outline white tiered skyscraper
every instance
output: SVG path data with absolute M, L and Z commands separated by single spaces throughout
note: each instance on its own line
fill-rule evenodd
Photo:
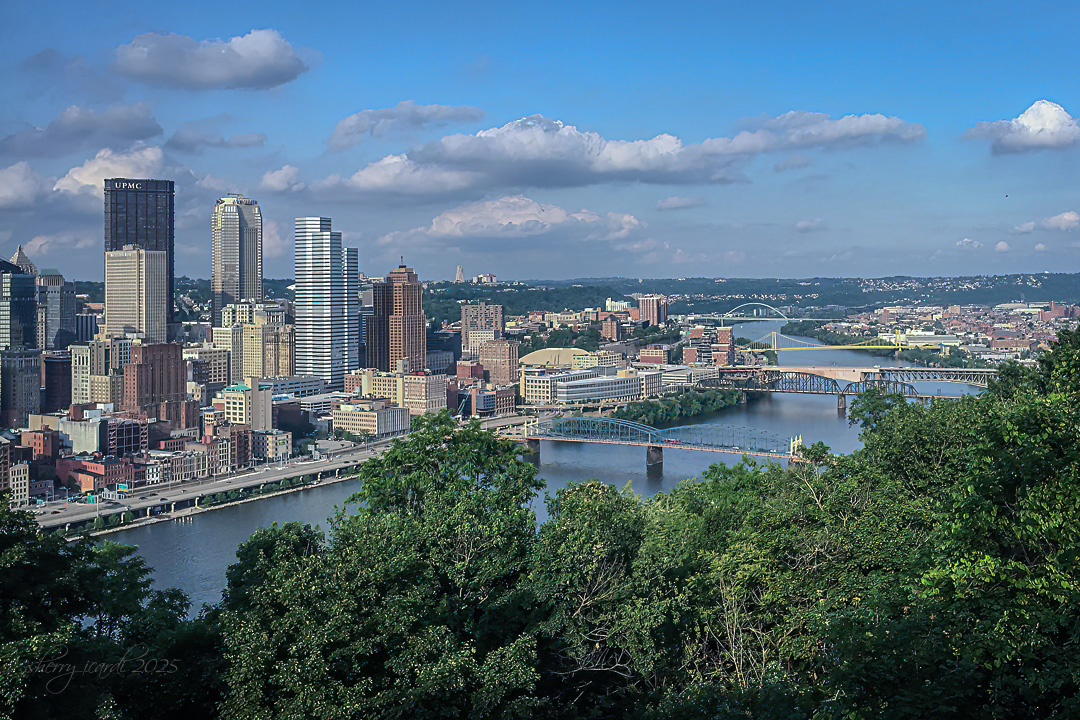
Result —
M 235 194 L 218 200 L 213 211 L 211 222 L 211 268 L 212 322 L 214 326 L 220 326 L 222 308 L 229 304 L 246 300 L 258 301 L 262 299 L 262 217 L 257 201 Z
M 347 296 L 346 262 L 341 243 L 341 233 L 331 231 L 331 218 L 307 217 L 295 219 L 295 368 L 298 375 L 313 375 L 323 378 L 328 388 L 337 389 L 343 387 L 344 375 L 350 363 L 349 344 L 356 341 L 349 335 L 352 324 L 348 314 L 350 306 Z

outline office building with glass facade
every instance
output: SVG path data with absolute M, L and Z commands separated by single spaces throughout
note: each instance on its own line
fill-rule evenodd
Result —
M 175 235 L 174 182 L 170 180 L 111 178 L 104 180 L 104 210 L 105 252 L 122 250 L 129 246 L 150 251 L 166 252 L 167 280 L 167 296 L 165 304 L 168 322 L 172 322 L 174 315 L 175 267 Z

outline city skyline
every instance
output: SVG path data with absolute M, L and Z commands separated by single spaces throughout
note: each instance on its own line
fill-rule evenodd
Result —
M 101 179 L 114 176 L 168 178 L 176 181 L 176 273 L 205 278 L 209 264 L 209 215 L 214 201 L 232 191 L 259 198 L 265 217 L 265 276 L 286 277 L 293 263 L 290 224 L 295 217 L 333 216 L 347 246 L 359 247 L 367 268 L 391 268 L 403 250 L 424 279 L 453 279 L 457 266 L 510 279 L 565 279 L 573 276 L 736 277 L 879 276 L 1080 270 L 1080 213 L 1070 189 L 1075 183 L 1080 82 L 1070 74 L 1068 30 L 1080 23 L 1080 11 L 1037 5 L 1019 10 L 914 6 L 844 10 L 845 23 L 826 22 L 833 13 L 787 4 L 783 11 L 684 4 L 657 18 L 560 5 L 524 11 L 544 42 L 520 35 L 521 17 L 456 18 L 444 8 L 416 2 L 415 10 L 438 18 L 406 44 L 382 7 L 366 23 L 350 23 L 347 9 L 337 27 L 266 7 L 255 30 L 248 19 L 201 11 L 198 2 L 183 12 L 142 6 L 120 25 L 88 8 L 66 7 L 48 34 L 22 32 L 0 49 L 15 102 L 0 111 L 0 248 L 9 256 L 20 243 L 35 262 L 80 280 L 96 279 L 93 248 L 100 245 Z M 12 7 L 13 27 L 29 28 L 37 7 Z

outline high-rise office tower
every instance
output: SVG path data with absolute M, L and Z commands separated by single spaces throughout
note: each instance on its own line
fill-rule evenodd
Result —
M 361 359 L 359 354 L 361 342 L 360 323 L 360 291 L 358 250 L 354 248 L 343 248 L 342 268 L 344 273 L 346 315 L 347 321 L 346 350 L 347 356 L 345 373 L 361 367 Z
M 37 277 L 37 346 L 43 350 L 63 350 L 76 340 L 75 324 L 76 304 L 74 283 L 67 281 L 56 269 L 42 269 Z
M 645 321 L 654 326 L 664 324 L 667 320 L 667 301 L 665 297 L 661 295 L 646 295 L 639 298 L 638 303 L 640 311 L 640 319 Z
M 128 246 L 166 253 L 166 322 L 172 322 L 174 314 L 175 262 L 174 233 L 175 216 L 174 207 L 174 181 L 167 180 L 112 178 L 104 180 L 105 252 L 122 250 Z
M 481 345 L 478 352 L 480 362 L 488 376 L 489 382 L 499 385 L 511 385 L 519 380 L 519 343 L 513 340 L 499 339 L 486 342 Z
M 43 352 L 41 360 L 41 411 L 48 413 L 65 410 L 71 405 L 72 391 L 72 358 L 70 352 L 66 351 Z
M 34 275 L 26 272 L 14 263 L 0 260 L 0 349 L 15 348 L 34 348 L 37 344 L 37 290 Z
M 318 376 L 323 379 L 329 389 L 342 388 L 348 359 L 347 351 L 349 322 L 347 315 L 346 282 L 340 232 L 331 231 L 331 218 L 317 217 L 295 219 L 295 366 L 297 374 Z
M 124 249 L 106 252 L 105 269 L 105 332 L 108 337 L 122 336 L 128 333 L 141 333 L 147 342 L 157 343 L 166 341 L 168 317 L 167 307 L 168 259 L 166 252 L 149 250 L 128 245 Z
M 391 312 L 389 318 L 389 363 L 391 371 L 399 371 L 402 360 L 408 360 L 408 371 L 420 371 L 426 368 L 426 320 L 422 303 L 422 287 L 415 272 L 403 264 L 387 274 L 387 282 L 391 290 Z
M 230 363 L 229 380 L 233 383 L 241 383 L 252 377 L 284 377 L 293 375 L 295 370 L 293 349 L 295 341 L 293 325 L 285 323 L 285 312 L 281 305 L 271 302 L 256 303 L 247 301 L 225 306 L 222 311 L 222 326 L 213 329 L 213 342 L 216 347 L 230 350 Z
M 393 307 L 391 284 L 380 279 L 372 281 L 370 311 L 365 313 L 364 339 L 365 355 L 365 367 L 386 371 L 390 370 L 389 330 L 390 326 L 390 317 Z
M 219 327 L 222 308 L 226 305 L 243 300 L 260 300 L 262 296 L 262 215 L 257 201 L 238 195 L 231 195 L 217 200 L 211 218 L 211 268 L 212 324 Z
M 455 283 L 465 283 L 465 277 L 463 271 L 463 266 L 458 264 L 456 271 L 455 279 Z
M 31 347 L 9 348 L 0 351 L 0 422 L 8 428 L 25 426 L 28 420 L 28 414 L 40 412 L 41 388 L 41 350 Z
M 109 340 L 80 343 L 71 346 L 71 403 L 76 404 L 98 402 L 120 404 L 123 400 L 123 367 L 129 363 L 132 344 L 130 339 L 122 338 L 114 338 Z
M 461 321 L 462 349 L 465 353 L 476 354 L 483 343 L 502 338 L 504 330 L 503 311 L 503 305 L 489 305 L 481 301 L 478 305 L 461 305 Z

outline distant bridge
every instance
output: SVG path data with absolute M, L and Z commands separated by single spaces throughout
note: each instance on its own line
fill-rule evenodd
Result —
M 659 429 L 634 421 L 595 417 L 574 417 L 533 422 L 503 431 L 505 437 L 526 442 L 531 453 L 538 457 L 542 440 L 571 442 L 643 446 L 647 448 L 646 464 L 649 469 L 662 469 L 663 448 L 694 450 L 779 459 L 796 459 L 802 438 L 787 438 L 750 428 L 713 424 L 708 424 Z
M 785 335 L 775 331 L 758 339 L 750 342 L 744 348 L 751 351 L 773 351 L 777 352 L 794 351 L 843 350 L 864 350 L 899 351 L 907 349 L 932 349 L 939 350 L 943 347 L 941 343 L 927 342 L 910 343 L 902 340 L 876 337 L 840 345 L 828 345 L 804 338 Z
M 686 313 L 690 320 L 702 320 L 722 322 L 756 321 L 763 320 L 781 320 L 788 321 L 793 320 L 782 311 L 772 306 L 758 302 L 747 302 L 739 305 L 724 313 Z M 824 321 L 835 320 L 837 318 L 820 318 L 800 317 L 794 319 L 801 320 L 820 320 Z M 753 308 L 753 312 L 748 312 L 749 308 Z M 764 314 L 760 310 L 766 311 Z
M 996 373 L 993 369 L 889 368 L 813 367 L 746 366 L 720 369 L 720 378 L 702 380 L 699 386 L 741 389 L 747 391 L 778 393 L 823 394 L 836 395 L 839 409 L 846 409 L 847 398 L 873 388 L 889 393 L 897 393 L 916 400 L 927 401 L 932 398 L 957 398 L 962 396 L 921 393 L 912 383 L 926 381 L 958 383 L 985 388 Z

